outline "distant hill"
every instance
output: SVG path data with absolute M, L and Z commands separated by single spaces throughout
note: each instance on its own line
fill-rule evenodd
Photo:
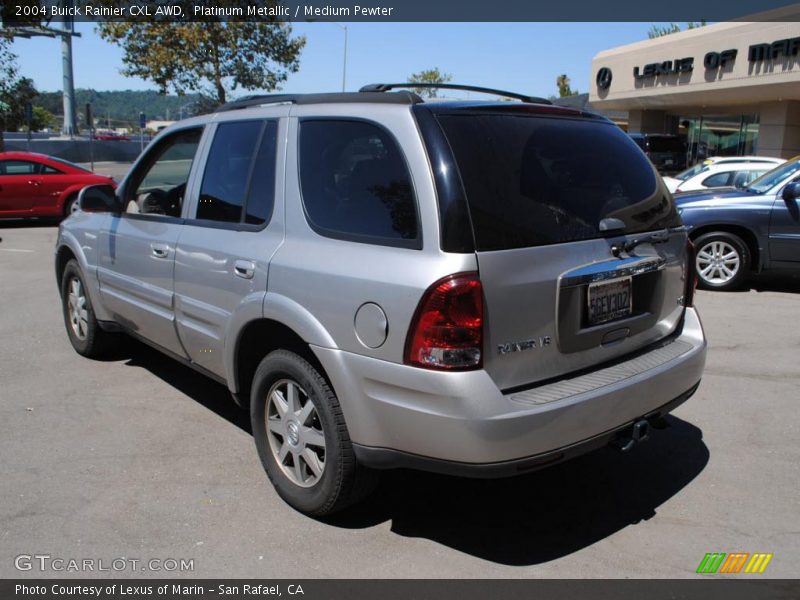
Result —
M 79 126 L 84 123 L 85 106 L 87 102 L 92 104 L 92 110 L 99 127 L 106 127 L 106 121 L 110 118 L 112 128 L 138 125 L 139 112 L 144 112 L 148 120 L 175 120 L 180 116 L 181 107 L 185 107 L 182 115 L 192 114 L 193 107 L 185 105 L 198 101 L 200 96 L 196 94 L 188 94 L 184 96 L 164 95 L 154 91 L 98 91 L 90 89 L 76 89 L 76 109 Z M 63 115 L 63 100 L 61 92 L 41 92 L 32 104 L 41 106 L 55 115 Z

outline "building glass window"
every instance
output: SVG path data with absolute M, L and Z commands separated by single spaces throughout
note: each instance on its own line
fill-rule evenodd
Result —
M 687 165 L 691 166 L 712 156 L 740 156 L 757 154 L 757 146 L 759 126 L 757 115 L 745 114 L 744 115 L 702 116 L 680 117 L 681 132 L 686 134 L 688 146 L 688 158 Z

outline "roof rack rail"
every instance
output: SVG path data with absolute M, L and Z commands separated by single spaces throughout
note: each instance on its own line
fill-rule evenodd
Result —
M 271 94 L 247 96 L 227 103 L 217 108 L 214 112 L 224 112 L 269 104 L 281 104 L 285 103 L 298 104 L 345 103 L 365 102 L 387 104 L 414 104 L 424 102 L 417 94 L 407 91 L 388 94 L 380 94 L 356 92 L 296 94 Z
M 225 103 L 214 110 L 214 112 L 223 112 L 255 106 L 267 104 L 288 103 L 293 103 L 297 100 L 297 95 L 287 94 L 267 94 L 265 95 L 252 95 L 243 97 L 236 100 Z
M 519 93 L 495 89 L 476 86 L 445 83 L 418 83 L 409 82 L 405 83 L 379 83 L 366 85 L 359 89 L 360 92 L 386 92 L 396 88 L 419 89 L 435 88 L 438 89 L 448 89 L 478 92 L 492 94 L 519 100 L 524 102 L 551 105 L 551 101 L 544 98 L 526 95 Z

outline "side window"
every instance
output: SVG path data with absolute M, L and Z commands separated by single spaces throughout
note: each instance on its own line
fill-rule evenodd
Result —
M 260 123 L 246 121 L 220 124 L 217 128 L 207 161 L 202 183 L 196 214 L 196 218 L 224 222 L 240 222 L 254 150 L 261 130 Z
M 271 215 L 274 197 L 277 139 L 277 121 L 249 121 L 222 123 L 217 128 L 209 153 L 201 186 L 196 214 L 197 219 L 231 223 L 244 222 L 255 225 L 264 225 Z
M 416 248 L 420 247 L 415 199 L 407 166 L 398 146 L 390 134 L 376 125 L 360 121 L 308 119 L 301 122 L 299 144 L 300 180 L 304 206 L 310 225 L 320 234 L 342 239 Z
M 42 165 L 42 174 L 62 174 L 62 172 L 48 165 Z
M 30 175 L 37 174 L 39 170 L 39 164 L 27 161 L 15 160 L 0 161 L 0 174 L 9 175 Z
M 766 172 L 767 171 L 763 171 L 750 170 L 748 171 L 744 171 L 736 172 L 733 180 L 732 185 L 738 188 L 742 188 Z
M 703 180 L 702 185 L 706 187 L 721 187 L 729 185 L 733 172 L 725 172 L 712 175 Z
M 245 222 L 249 224 L 262 225 L 270 220 L 272 214 L 274 202 L 277 148 L 277 121 L 268 121 L 265 125 L 258 153 L 256 157 L 246 201 Z
M 150 151 L 131 180 L 131 184 L 126 194 L 127 207 L 125 212 L 179 217 L 192 164 L 197 151 L 202 133 L 202 127 L 178 131 L 163 139 Z

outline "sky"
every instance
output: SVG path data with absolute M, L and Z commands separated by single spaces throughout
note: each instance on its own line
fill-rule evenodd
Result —
M 406 81 L 411 73 L 435 67 L 452 75 L 452 82 L 497 88 L 540 96 L 557 94 L 556 77 L 564 72 L 570 77 L 572 88 L 584 92 L 590 88 L 590 66 L 592 57 L 601 50 L 646 39 L 651 23 L 347 23 L 348 40 L 346 89 L 351 92 L 368 83 Z M 282 91 L 293 93 L 341 91 L 342 80 L 344 30 L 334 22 L 294 23 L 293 33 L 306 36 L 307 43 L 302 53 L 299 72 L 290 75 Z M 101 91 L 130 89 L 137 90 L 155 89 L 154 85 L 141 79 L 122 76 L 122 49 L 100 39 L 91 23 L 78 23 L 75 28 L 82 35 L 73 41 L 75 87 Z M 60 40 L 47 38 L 15 39 L 12 50 L 18 55 L 22 75 L 32 78 L 39 91 L 59 91 L 62 85 Z

